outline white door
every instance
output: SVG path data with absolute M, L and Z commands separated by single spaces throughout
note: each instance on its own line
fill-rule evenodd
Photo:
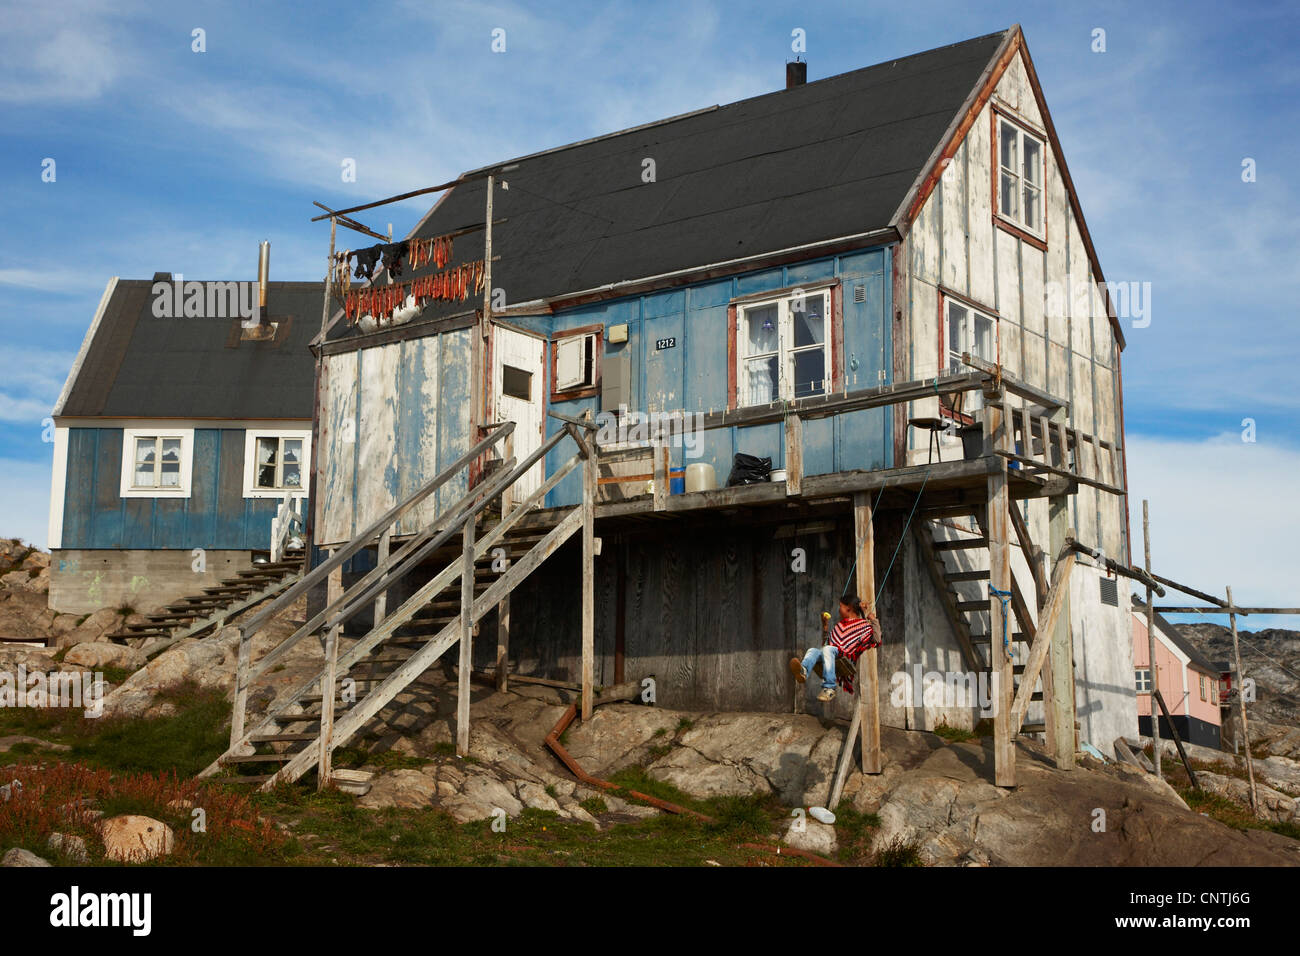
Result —
M 542 389 L 545 385 L 543 367 L 545 342 L 542 338 L 493 323 L 493 394 L 495 398 L 495 421 L 513 421 L 516 426 L 512 436 L 513 454 L 517 462 L 521 462 L 541 446 L 544 424 Z M 540 487 L 544 479 L 544 460 L 531 468 L 515 485 L 510 499 L 516 503 L 521 502 Z

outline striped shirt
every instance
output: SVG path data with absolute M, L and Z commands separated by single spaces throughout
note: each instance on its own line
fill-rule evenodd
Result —
M 830 634 L 830 642 L 835 645 L 839 653 L 851 662 L 856 662 L 864 650 L 878 645 L 873 624 L 867 618 L 848 618 L 837 621 Z

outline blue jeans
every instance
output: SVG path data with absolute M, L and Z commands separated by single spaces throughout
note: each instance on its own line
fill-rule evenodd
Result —
M 827 644 L 820 648 L 809 648 L 802 661 L 803 672 L 806 678 L 811 676 L 818 657 L 821 658 L 823 667 L 822 682 L 822 689 L 830 689 L 836 687 L 836 658 L 839 650 L 832 644 Z

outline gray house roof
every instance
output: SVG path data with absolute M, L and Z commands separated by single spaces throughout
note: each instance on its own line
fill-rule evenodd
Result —
M 505 290 L 507 305 L 584 291 L 619 281 L 649 277 L 884 229 L 894 224 L 903 203 L 1011 31 L 999 32 L 771 93 L 509 161 L 518 167 L 502 174 L 509 188 L 494 191 L 494 218 L 507 220 L 493 230 L 493 287 Z M 449 190 L 411 235 L 421 237 L 442 235 L 484 221 L 486 181 L 477 177 Z M 455 239 L 454 264 L 483 258 L 482 232 Z M 476 306 L 474 301 L 428 305 L 421 319 L 454 314 Z M 654 162 L 654 182 L 642 181 L 647 159 Z
M 321 282 L 269 282 L 267 292 L 269 318 L 279 324 L 274 340 L 254 341 L 240 337 L 240 318 L 157 317 L 154 313 L 153 280 L 111 280 L 54 412 L 60 417 L 244 419 L 308 419 L 312 418 L 315 365 L 308 343 L 319 329 L 324 290 Z

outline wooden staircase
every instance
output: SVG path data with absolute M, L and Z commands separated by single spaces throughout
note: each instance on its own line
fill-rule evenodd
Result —
M 258 784 L 263 790 L 296 780 L 315 766 L 322 786 L 330 780 L 332 752 L 356 736 L 391 701 L 455 646 L 459 645 L 458 750 L 468 748 L 470 646 L 474 626 L 576 532 L 590 533 L 595 491 L 595 444 L 584 437 L 584 427 L 569 423 L 522 462 L 496 459 L 475 487 L 436 514 L 430 522 L 389 555 L 388 545 L 398 521 L 419 503 L 510 436 L 514 423 L 502 424 L 452 466 L 318 565 L 241 628 L 240 659 L 229 749 L 198 775 L 209 776 L 229 767 L 248 770 L 234 781 Z M 251 727 L 245 727 L 249 688 L 307 636 L 320 639 L 322 664 L 315 674 L 278 699 Z M 251 639 L 272 616 L 307 590 L 328 581 L 327 606 L 256 662 L 251 661 Z M 582 468 L 583 501 L 547 530 L 525 531 L 516 527 L 570 471 Z M 490 511 L 494 502 L 510 502 L 515 484 L 567 436 L 578 450 L 532 493 L 499 516 Z M 374 546 L 379 553 L 378 565 L 346 589 L 341 586 L 342 563 L 362 549 Z M 374 625 L 345 649 L 341 647 L 342 626 L 364 609 L 372 609 Z M 387 611 L 387 593 L 402 580 L 415 590 L 395 611 Z M 502 572 L 493 569 L 501 548 L 510 561 Z
M 934 519 L 919 523 L 914 532 L 921 557 L 934 584 L 969 668 L 975 672 L 991 675 L 992 639 L 1003 639 L 1002 634 L 990 635 L 990 580 L 987 524 L 977 511 L 971 522 L 976 530 L 965 530 L 947 522 Z M 1033 625 L 1026 600 L 1013 573 L 1008 607 L 1006 640 L 1015 682 L 1013 695 L 1019 691 L 1020 681 L 1032 644 Z M 1022 724 L 1021 734 L 1044 733 L 1047 729 L 1043 722 Z M 1030 701 L 1040 702 L 1044 700 L 1040 682 L 1036 681 Z M 1037 555 L 1026 555 L 1032 570 L 1037 559 Z
M 304 553 L 300 550 L 287 552 L 280 561 L 254 559 L 254 565 L 219 583 L 145 616 L 146 622 L 127 625 L 121 630 L 107 636 L 117 644 L 139 639 L 148 657 L 157 654 L 184 638 L 198 636 L 211 629 L 218 628 L 257 604 L 283 592 L 303 577 Z

